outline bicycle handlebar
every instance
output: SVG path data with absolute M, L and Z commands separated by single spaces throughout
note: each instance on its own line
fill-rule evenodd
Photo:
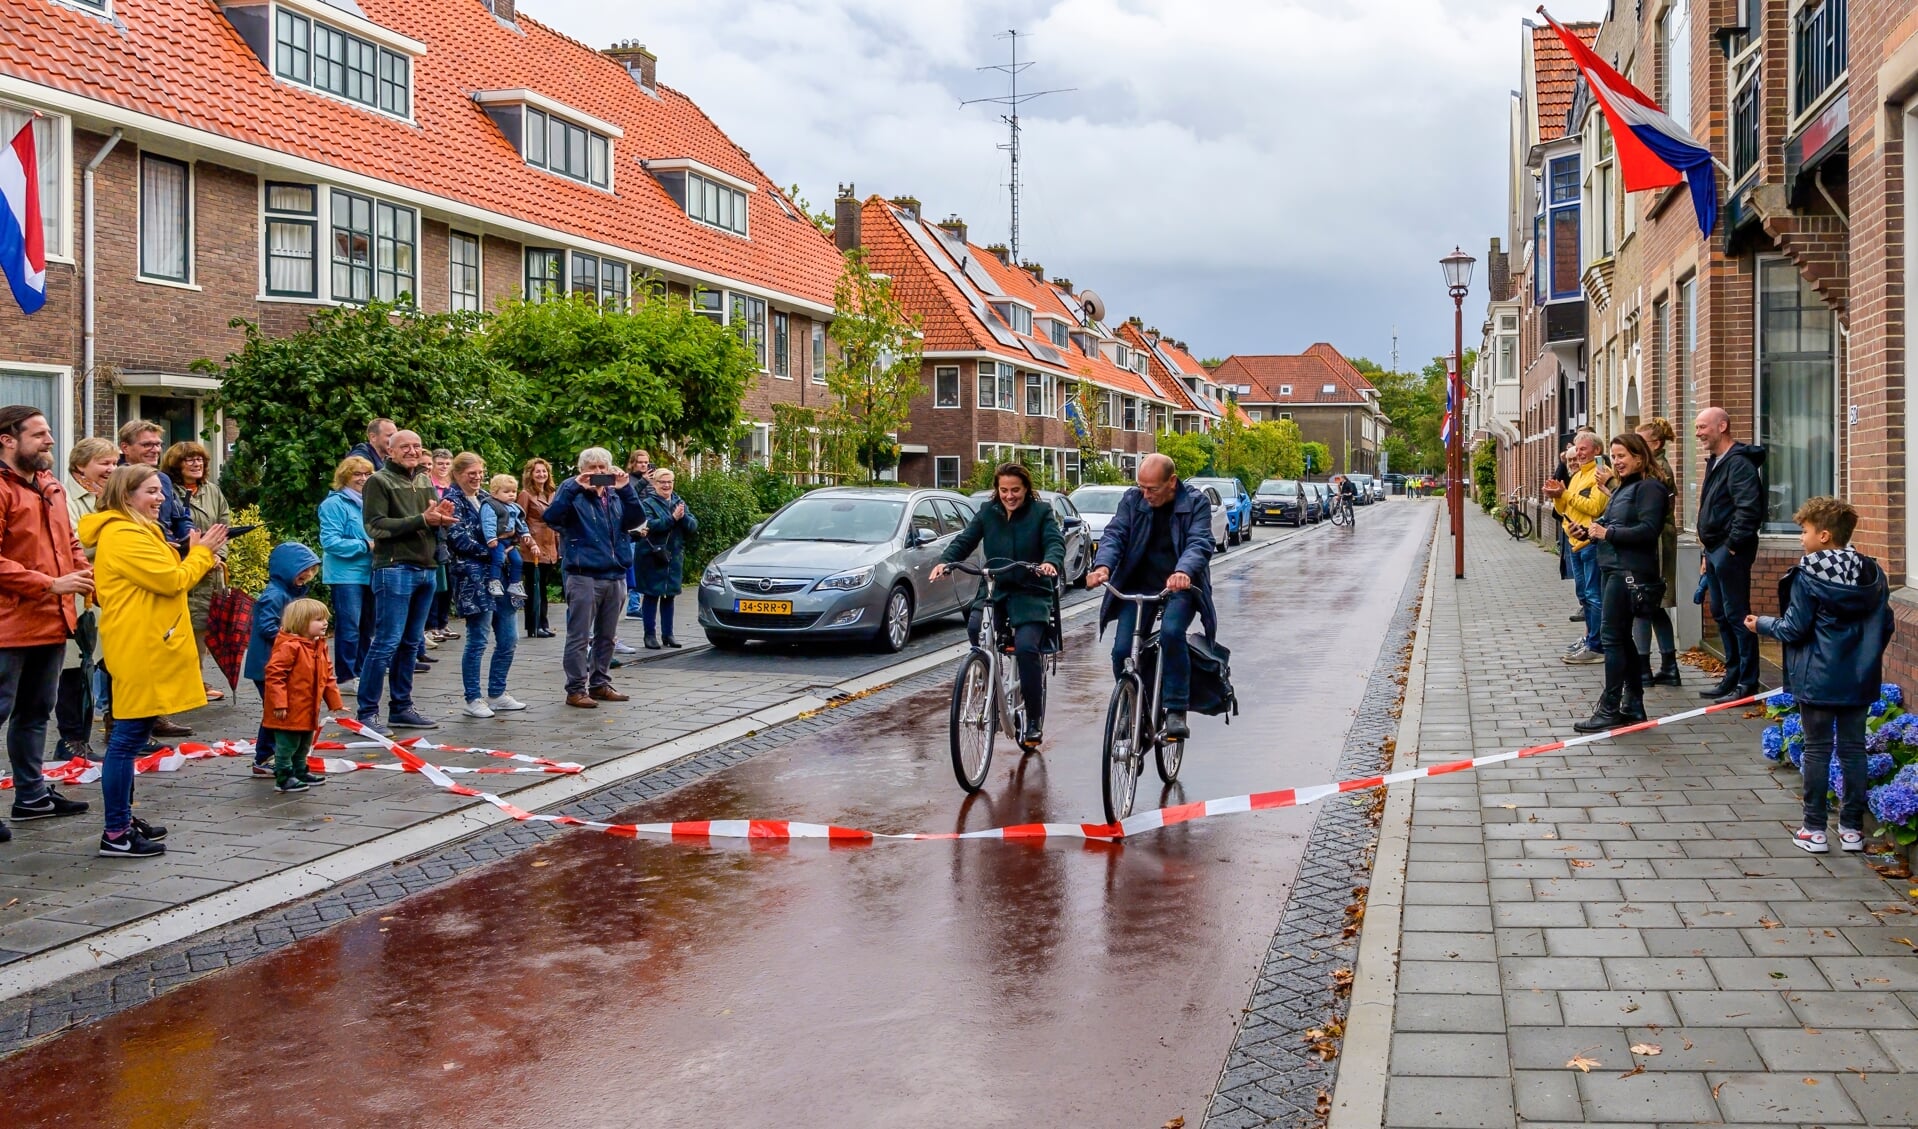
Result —
M 1108 594 L 1119 600 L 1137 603 L 1145 603 L 1160 602 L 1169 598 L 1174 593 L 1170 588 L 1163 589 L 1155 595 L 1129 595 L 1118 590 L 1110 582 L 1102 586 Z
M 983 577 L 987 576 L 998 577 L 1007 576 L 1022 570 L 1036 574 L 1038 566 L 1027 562 L 1012 562 L 1006 565 L 995 567 L 982 567 L 963 562 L 950 562 L 946 566 L 949 570 L 962 572 Z

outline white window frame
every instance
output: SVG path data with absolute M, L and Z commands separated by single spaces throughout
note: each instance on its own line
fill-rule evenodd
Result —
M 962 461 L 961 456 L 953 455 L 934 456 L 934 488 L 958 490 L 963 484 L 961 476 Z M 946 485 L 943 468 L 950 466 L 950 485 Z
M 1292 395 L 1292 386 L 1288 384 L 1279 386 L 1279 395 L 1282 397 L 1288 397 Z
M 957 410 L 963 406 L 963 385 L 960 365 L 935 365 L 934 370 L 933 388 L 934 394 L 933 406 L 935 410 Z M 941 402 L 940 381 L 950 376 L 952 384 L 952 403 Z
M 136 280 L 143 283 L 193 290 L 201 289 L 195 282 L 196 259 L 194 241 L 196 229 L 195 189 L 196 183 L 196 167 L 194 162 L 142 150 L 137 155 L 135 182 L 136 252 Z M 148 161 L 176 167 L 183 172 L 183 214 L 179 217 L 183 227 L 181 235 L 183 258 L 183 274 L 178 278 L 149 271 L 146 241 L 148 230 L 146 207 L 146 174 Z
M 449 231 L 448 254 L 449 310 L 478 312 L 484 309 L 484 269 L 483 238 L 479 235 L 454 229 Z M 458 275 L 463 268 L 454 257 L 455 250 L 463 242 L 470 242 L 473 252 L 473 261 L 471 268 L 473 287 L 470 296 L 471 305 L 465 304 L 468 293 L 457 288 Z
M 1803 275 L 1796 263 L 1783 255 L 1759 255 L 1754 258 L 1752 322 L 1753 330 L 1751 375 L 1753 395 L 1754 443 L 1767 433 L 1765 426 L 1767 408 L 1763 375 L 1764 356 L 1763 281 L 1765 267 L 1769 262 L 1784 261 L 1798 281 L 1803 282 Z M 1845 375 L 1841 366 L 1842 359 L 1840 324 L 1836 311 L 1828 311 L 1832 319 L 1831 338 L 1831 368 L 1833 412 L 1830 449 L 1832 490 L 1841 486 L 1839 454 L 1845 431 L 1838 416 L 1842 412 L 1846 389 Z M 1774 523 L 1761 519 L 1760 536 L 1795 536 L 1782 526 L 1789 523 Z M 1801 490 L 1793 508 L 1815 495 Z M 1772 486 L 1771 478 L 1766 478 L 1767 487 Z M 1766 498 L 1768 512 L 1771 499 Z
M 792 380 L 791 316 L 788 311 L 773 309 L 768 316 L 768 332 L 770 336 L 768 351 L 771 374 L 775 379 Z M 780 357 L 783 352 L 783 364 Z
M 276 181 L 261 177 L 258 199 L 261 237 L 260 272 L 258 300 L 264 302 L 301 302 L 324 304 L 330 281 L 322 278 L 330 272 L 330 263 L 322 233 L 322 210 L 325 206 L 326 187 L 320 184 L 296 181 Z M 271 260 L 272 256 L 271 227 L 275 223 L 285 225 L 304 225 L 312 234 L 312 256 L 310 260 L 313 282 L 310 293 L 272 291 Z M 274 186 L 311 190 L 313 197 L 313 212 L 307 213 L 271 209 L 269 205 Z
M 44 248 L 49 261 L 75 266 L 74 243 L 73 132 L 71 119 L 65 115 L 41 111 L 39 121 L 46 123 L 44 130 L 36 126 L 36 161 L 43 166 L 41 201 Z M 19 119 L 0 128 L 0 145 L 9 144 L 20 126 L 33 119 L 34 109 L 15 102 L 0 102 L 0 109 Z M 47 141 L 51 141 L 58 151 L 50 156 Z M 50 162 L 52 171 L 45 171 Z
M 1664 77 L 1661 98 L 1664 111 L 1682 126 L 1690 130 L 1692 118 L 1692 23 L 1691 0 L 1672 0 L 1658 22 L 1658 33 L 1664 65 Z M 1682 86 L 1677 80 L 1681 75 L 1683 80 Z
M 55 387 L 51 412 L 48 413 L 49 424 L 55 439 L 55 451 L 64 457 L 63 453 L 71 450 L 74 442 L 73 404 L 76 399 L 72 366 L 44 364 L 0 359 L 0 373 L 12 373 L 28 376 L 45 376 L 53 378 Z M 63 464 L 56 459 L 56 470 L 64 475 Z
M 826 383 L 828 359 L 826 344 L 827 336 L 827 327 L 815 320 L 811 325 L 810 377 L 813 384 L 824 386 Z M 963 400 L 963 389 L 960 396 Z

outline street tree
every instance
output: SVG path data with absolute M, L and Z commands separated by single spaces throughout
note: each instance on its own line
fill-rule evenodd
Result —
M 1166 454 L 1173 459 L 1178 476 L 1183 479 L 1200 475 L 1212 459 L 1212 445 L 1204 435 L 1195 433 L 1160 432 L 1156 438 L 1155 448 L 1158 453 Z
M 835 287 L 835 315 L 829 333 L 838 350 L 827 363 L 826 384 L 835 401 L 829 410 L 840 430 L 852 439 L 859 461 L 872 480 L 898 462 L 898 434 L 908 430 L 911 402 L 925 391 L 921 373 L 923 344 L 918 317 L 909 314 L 892 291 L 890 279 L 874 274 L 866 264 L 863 249 L 846 252 L 845 269 Z
M 1329 447 L 1324 443 L 1313 441 L 1301 443 L 1302 468 L 1301 473 L 1305 475 L 1321 475 L 1329 472 L 1331 465 L 1331 457 Z

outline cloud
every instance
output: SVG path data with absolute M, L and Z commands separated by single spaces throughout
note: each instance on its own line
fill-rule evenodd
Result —
M 1005 93 L 1005 75 L 977 69 L 1005 62 L 1010 43 L 994 36 L 1017 25 L 1022 55 L 1038 63 L 1020 77 L 1021 89 L 1074 88 L 1024 106 L 1022 254 L 1099 291 L 1118 315 L 1138 314 L 1207 354 L 1296 351 L 1319 339 L 1384 360 L 1396 324 L 1408 364 L 1450 348 L 1450 312 L 1436 261 L 1456 243 L 1480 256 L 1504 222 L 1508 91 L 1517 84 L 1524 4 L 1493 0 L 1053 0 L 1016 5 L 1000 0 L 759 0 L 741 4 L 635 6 L 619 0 L 524 0 L 523 12 L 595 45 L 634 37 L 658 52 L 660 80 L 689 94 L 780 183 L 796 183 L 818 208 L 848 181 L 863 194 L 917 195 L 930 215 L 963 214 L 981 243 L 1007 234 L 1006 129 L 993 105 L 960 108 L 960 101 Z M 1585 18 L 1598 0 L 1581 0 L 1558 15 Z

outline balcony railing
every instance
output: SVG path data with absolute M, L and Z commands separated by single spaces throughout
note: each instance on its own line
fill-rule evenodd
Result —
M 1821 5 L 1803 7 L 1794 18 L 1794 39 L 1793 116 L 1804 113 L 1846 72 L 1848 63 L 1847 30 L 1847 0 L 1825 0 Z
M 1759 82 L 1755 78 L 1740 89 L 1734 97 L 1732 109 L 1732 164 L 1734 180 L 1741 180 L 1757 163 L 1760 144 Z

